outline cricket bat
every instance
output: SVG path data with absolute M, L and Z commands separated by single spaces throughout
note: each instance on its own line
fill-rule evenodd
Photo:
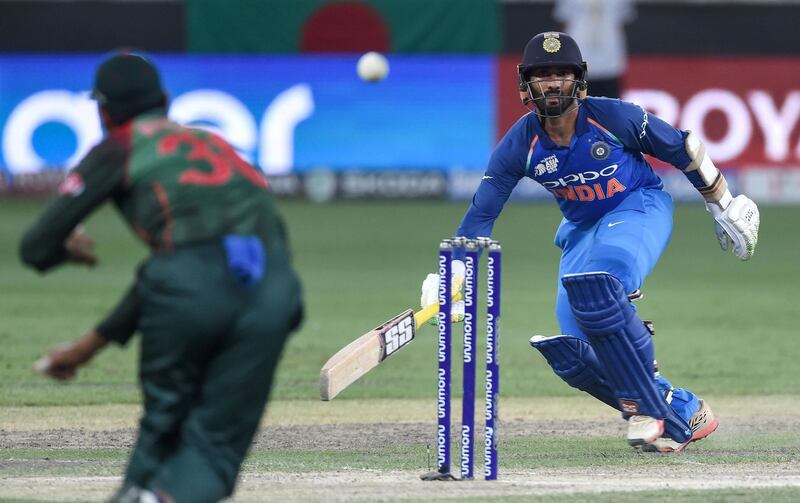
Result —
M 354 382 L 389 357 L 413 341 L 418 328 L 438 313 L 438 302 L 414 313 L 412 309 L 408 309 L 361 336 L 340 350 L 325 363 L 320 372 L 320 399 L 328 402 Z M 456 293 L 452 300 L 456 301 L 461 299 L 461 293 Z

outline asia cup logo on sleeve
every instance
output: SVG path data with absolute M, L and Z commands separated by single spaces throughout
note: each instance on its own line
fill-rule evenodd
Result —
M 550 155 L 537 164 L 534 169 L 534 176 L 539 176 L 545 173 L 555 173 L 558 168 L 558 158 L 554 155 Z

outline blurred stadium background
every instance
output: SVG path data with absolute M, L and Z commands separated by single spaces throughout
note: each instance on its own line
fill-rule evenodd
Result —
M 93 1 L 1 0 L 0 45 L 0 194 L 48 190 L 62 171 L 73 165 L 102 134 L 87 94 L 98 58 L 114 48 L 133 47 L 148 52 L 161 67 L 173 102 L 171 113 L 176 120 L 217 128 L 248 159 L 260 165 L 272 178 L 278 195 L 323 200 L 334 198 L 469 198 L 496 140 L 524 112 L 515 93 L 515 63 L 531 34 L 561 26 L 553 19 L 554 2 L 511 0 L 366 0 L 357 2 L 318 0 L 139 0 Z M 622 95 L 681 127 L 698 131 L 735 189 L 765 203 L 796 203 L 800 198 L 800 127 L 800 63 L 796 24 L 800 11 L 798 1 L 636 1 L 636 18 L 626 26 L 630 59 Z M 354 71 L 356 57 L 369 49 L 389 54 L 391 77 L 379 86 L 360 82 Z M 700 201 L 679 172 L 663 170 L 669 189 L 678 199 Z M 520 187 L 517 198 L 551 197 L 531 184 Z
M 18 264 L 16 244 L 63 176 L 102 135 L 89 90 L 97 63 L 111 50 L 128 46 L 148 53 L 161 69 L 174 120 L 214 128 L 268 174 L 288 221 L 308 303 L 308 321 L 288 346 L 274 390 L 276 422 L 288 434 L 287 424 L 393 422 L 391 428 L 340 438 L 336 429 L 303 430 L 322 446 L 257 443 L 245 472 L 359 469 L 424 471 L 427 443 L 433 442 L 434 384 L 433 329 L 421 330 L 421 340 L 368 375 L 329 404 L 317 404 L 317 374 L 325 359 L 353 338 L 417 302 L 420 282 L 435 267 L 436 242 L 454 231 L 498 138 L 525 111 L 517 99 L 515 68 L 525 43 L 536 33 L 561 27 L 553 17 L 555 1 L 485 0 L 0 0 L 0 452 L 2 499 L 42 489 L 24 477 L 77 476 L 80 484 L 100 483 L 99 493 L 54 492 L 66 486 L 53 482 L 50 501 L 100 499 L 115 481 L 90 481 L 88 477 L 121 473 L 139 400 L 133 351 L 109 350 L 84 370 L 71 387 L 53 383 L 31 373 L 30 364 L 49 345 L 77 336 L 103 315 L 129 282 L 134 265 L 145 254 L 110 209 L 100 211 L 86 226 L 98 243 L 101 265 L 91 272 L 67 267 L 43 279 Z M 798 480 L 800 409 L 795 375 L 798 350 L 795 311 L 800 211 L 800 1 L 651 0 L 635 2 L 636 18 L 625 26 L 629 59 L 622 95 L 680 127 L 697 130 L 736 193 L 745 192 L 762 207 L 762 235 L 755 258 L 746 265 L 720 253 L 700 197 L 681 173 L 666 166 L 656 166 L 678 204 L 674 241 L 648 283 L 641 313 L 656 320 L 659 362 L 674 382 L 686 383 L 712 402 L 731 428 L 694 451 L 684 468 L 753 461 L 768 473 L 778 464 Z M 583 410 L 592 401 L 564 385 L 526 344 L 530 335 L 557 331 L 552 314 L 558 255 L 551 238 L 560 217 L 548 194 L 531 182 L 520 184 L 494 232 L 505 244 L 502 411 L 519 436 L 501 438 L 503 468 L 556 467 L 570 471 L 641 463 L 607 427 L 597 439 L 544 437 L 553 418 L 611 418 L 608 409 Z M 384 52 L 392 65 L 388 79 L 375 85 L 361 82 L 354 71 L 358 56 L 369 49 Z M 410 432 L 400 446 L 383 441 L 394 437 L 396 422 Z M 797 501 L 797 490 L 782 499 L 768 491 L 761 501 Z M 656 469 L 682 463 L 666 459 L 643 462 Z M 84 429 L 108 429 L 110 440 L 86 434 Z M 639 501 L 618 493 L 608 501 Z M 244 493 L 243 500 L 262 501 L 260 494 Z M 354 438 L 369 447 L 348 449 Z

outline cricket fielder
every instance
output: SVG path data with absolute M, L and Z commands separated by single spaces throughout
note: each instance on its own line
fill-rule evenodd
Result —
M 286 339 L 303 318 L 300 284 L 292 267 L 285 227 L 273 204 L 263 173 L 241 160 L 227 143 L 209 132 L 179 126 L 166 118 L 167 101 L 157 70 L 147 59 L 133 53 L 119 53 L 104 61 L 97 71 L 93 92 L 107 134 L 67 176 L 57 198 L 21 240 L 22 261 L 42 272 L 67 261 L 94 264 L 93 244 L 78 224 L 107 200 L 112 200 L 131 228 L 152 251 L 139 268 L 132 286 L 111 314 L 94 329 L 67 347 L 54 349 L 39 364 L 40 370 L 57 379 L 67 379 L 109 341 L 125 345 L 136 331 L 142 332 L 139 377 L 144 397 L 144 412 L 121 490 L 110 501 L 216 502 L 232 494 L 238 473 L 265 407 L 274 372 Z
M 708 404 L 686 389 L 675 387 L 656 370 L 650 330 L 639 317 L 630 300 L 640 296 L 640 288 L 667 246 L 672 231 L 673 201 L 643 155 L 648 154 L 679 168 L 703 197 L 715 223 L 716 235 L 723 250 L 732 247 L 735 256 L 745 261 L 753 255 L 758 237 L 759 217 L 758 207 L 744 195 L 733 197 L 721 172 L 716 168 L 695 132 L 678 130 L 632 103 L 614 99 L 586 97 L 587 69 L 575 40 L 563 33 L 547 32 L 536 35 L 527 44 L 518 70 L 520 98 L 532 110 L 512 126 L 498 145 L 456 235 L 469 237 L 490 236 L 494 223 L 515 185 L 523 177 L 532 178 L 552 193 L 564 216 L 555 237 L 555 244 L 562 249 L 555 311 L 563 335 L 532 337 L 531 342 L 564 381 L 621 411 L 628 422 L 627 442 L 646 451 L 675 452 L 713 432 L 719 423 Z M 425 279 L 422 302 L 433 302 L 436 282 Z

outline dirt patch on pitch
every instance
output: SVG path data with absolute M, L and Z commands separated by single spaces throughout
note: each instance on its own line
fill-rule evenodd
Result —
M 416 423 L 407 423 L 396 424 L 372 423 L 335 425 L 269 426 L 260 431 L 255 440 L 255 448 L 312 449 L 353 449 L 416 445 L 427 446 L 435 437 L 435 426 L 432 422 Z M 502 438 L 538 437 L 577 438 L 617 436 L 624 439 L 627 424 L 620 418 L 613 416 L 605 418 L 561 420 L 511 421 L 501 421 L 499 429 Z M 717 433 L 724 434 L 793 432 L 800 430 L 800 416 L 772 416 L 759 418 L 749 417 L 723 417 Z M 482 425 L 476 423 L 476 434 L 482 435 Z M 460 425 L 454 424 L 452 432 L 458 431 Z
M 435 415 L 435 402 L 431 399 L 344 399 L 328 402 L 309 400 L 293 400 L 270 402 L 263 426 L 339 425 L 362 423 L 385 423 L 389 424 L 423 422 L 433 423 Z M 110 405 L 28 406 L 0 407 L 0 431 L 41 431 L 59 429 L 105 431 L 134 429 L 141 414 L 141 406 L 129 404 Z M 548 422 L 577 420 L 590 421 L 599 418 L 610 418 L 614 415 L 607 406 L 577 394 L 569 397 L 510 397 L 501 399 L 501 417 L 505 422 L 522 421 L 541 421 Z M 772 395 L 768 396 L 716 396 L 707 398 L 718 416 L 760 419 L 774 416 L 789 417 L 800 417 L 800 395 Z M 482 402 L 476 402 L 476 410 L 482 410 Z M 454 399 L 454 411 L 461 403 Z
M 255 449 L 289 449 L 302 450 L 371 448 L 416 445 L 424 445 L 434 439 L 434 422 L 406 422 L 402 423 L 366 423 L 307 425 L 288 426 L 284 425 L 269 425 L 259 431 L 253 444 Z M 132 448 L 135 438 L 135 429 L 108 430 L 70 429 L 50 429 L 38 431 L 0 431 L 0 449 L 75 449 Z M 504 439 L 535 435 L 560 437 L 573 436 L 579 437 L 624 435 L 624 421 L 614 418 L 587 420 L 531 421 L 504 421 L 500 426 Z M 482 435 L 482 426 L 476 423 L 476 432 Z M 800 425 L 800 417 L 795 424 Z M 455 432 L 459 425 L 454 425 Z
M 434 422 L 405 422 L 401 423 L 364 423 L 305 425 L 268 425 L 260 430 L 256 437 L 254 448 L 259 449 L 331 450 L 344 449 L 363 449 L 385 447 L 417 445 L 425 446 L 434 439 Z M 112 449 L 132 447 L 135 439 L 135 429 L 128 428 L 115 430 L 69 429 L 51 429 L 35 431 L 10 431 L 0 430 L 0 449 Z M 613 416 L 603 418 L 563 420 L 559 419 L 527 421 L 521 420 L 502 421 L 499 428 L 503 438 L 536 437 L 576 437 L 580 438 L 618 436 L 624 439 L 625 421 Z M 722 417 L 717 434 L 794 432 L 800 430 L 800 416 L 763 416 L 759 417 Z M 482 434 L 482 426 L 476 423 L 477 435 Z M 453 431 L 457 431 L 459 425 L 454 425 Z
M 604 466 L 531 469 L 527 470 L 503 468 L 500 481 L 488 482 L 431 483 L 419 481 L 420 470 L 407 471 L 349 470 L 295 473 L 257 470 L 244 472 L 234 502 L 423 501 L 466 498 L 486 499 L 501 496 L 542 496 L 572 493 L 586 494 L 613 491 L 646 491 L 665 489 L 763 488 L 788 486 L 800 488 L 800 457 L 798 453 L 772 449 L 770 458 L 787 462 L 755 462 L 707 464 L 691 452 L 673 457 L 670 464 L 631 466 Z M 0 422 L 0 454 L 15 449 L 44 451 L 41 458 L 14 459 L 7 453 L 0 458 L 0 498 L 52 501 L 99 501 L 111 494 L 121 481 L 117 475 L 123 471 L 121 458 L 86 460 L 47 460 L 45 452 L 52 449 L 131 449 L 135 436 L 135 410 L 120 410 L 119 418 L 103 426 L 102 421 L 87 423 L 68 420 L 62 409 L 53 409 L 52 415 L 5 411 L 5 417 L 13 420 Z M 292 451 L 321 450 L 337 451 L 377 449 L 398 446 L 428 446 L 434 442 L 434 425 L 431 407 L 409 401 L 407 409 L 386 403 L 386 416 L 375 411 L 376 403 L 368 414 L 356 414 L 360 403 L 327 404 L 317 410 L 329 413 L 313 418 L 314 405 L 279 405 L 255 438 L 254 450 L 278 449 Z M 519 438 L 561 438 L 618 437 L 622 443 L 626 425 L 617 415 L 602 407 L 584 409 L 565 407 L 572 404 L 555 401 L 509 403 L 500 426 L 501 440 Z M 720 427 L 716 435 L 793 433 L 800 430 L 797 398 L 791 397 L 770 409 L 744 408 L 741 400 L 719 401 Z M 764 451 L 738 452 L 743 455 L 764 455 Z M 708 454 L 713 446 L 703 446 L 703 453 Z M 721 458 L 731 453 L 719 451 Z

